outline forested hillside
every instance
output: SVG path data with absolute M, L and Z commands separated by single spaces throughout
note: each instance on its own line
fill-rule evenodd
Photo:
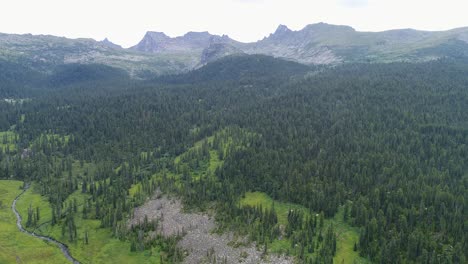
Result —
M 34 182 L 33 189 L 50 203 L 49 221 L 40 228 L 39 209 L 29 211 L 30 226 L 73 245 L 71 250 L 86 263 L 94 262 L 80 246 L 92 242 L 90 228 L 109 230 L 106 236 L 128 243 L 128 252 L 157 252 L 157 261 L 179 262 L 184 255 L 177 246 L 177 238 L 148 237 L 155 227 L 148 223 L 129 229 L 126 224 L 135 207 L 142 204 L 157 189 L 177 195 L 193 210 L 214 211 L 221 230 L 233 230 L 262 245 L 266 253 L 282 248 L 300 263 L 332 263 L 337 253 L 336 218 L 342 224 L 359 230 L 359 239 L 352 247 L 362 258 L 373 263 L 463 263 L 467 262 L 468 242 L 466 201 L 468 193 L 468 61 L 449 59 L 421 63 L 351 64 L 328 68 L 310 67 L 265 56 L 242 55 L 223 58 L 198 70 L 182 75 L 156 78 L 150 81 L 133 81 L 120 71 L 102 66 L 71 66 L 48 78 L 40 93 L 12 93 L 11 88 L 1 90 L 1 98 L 29 99 L 21 103 L 0 102 L 0 127 L 6 136 L 0 139 L 0 178 Z M 261 193 L 279 203 L 268 208 L 251 203 L 252 193 Z

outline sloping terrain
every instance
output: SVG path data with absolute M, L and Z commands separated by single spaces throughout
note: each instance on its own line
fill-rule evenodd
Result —
M 213 35 L 207 32 L 189 32 L 182 36 L 172 38 L 161 32 L 148 31 L 138 44 L 128 49 L 124 49 L 108 40 L 98 41 L 90 39 L 73 39 L 44 35 L 28 35 L 0 34 L 0 59 L 22 65 L 29 68 L 47 73 L 57 65 L 73 63 L 90 64 L 101 64 L 125 70 L 134 78 L 150 78 L 158 75 L 185 72 L 228 55 L 247 53 L 252 54 L 262 54 L 306 64 L 335 64 L 354 62 L 384 62 L 407 61 L 412 62 L 433 60 L 438 58 L 468 56 L 468 28 L 460 28 L 446 31 L 434 32 L 406 29 L 377 32 L 360 32 L 348 26 L 341 26 L 319 23 L 305 26 L 302 30 L 293 31 L 281 24 L 276 31 L 260 41 L 249 43 L 242 43 L 225 36 Z
M 454 49 L 468 50 L 467 38 L 468 34 L 468 28 L 463 28 L 446 31 L 437 32 L 421 31 L 410 29 L 392 30 L 380 32 L 360 32 L 348 26 L 342 26 L 319 23 L 305 26 L 302 30 L 293 31 L 281 24 L 276 31 L 265 39 L 246 45 L 243 51 L 253 54 L 263 54 L 285 58 L 307 64 L 334 64 L 342 62 L 379 62 L 402 61 L 423 61 L 452 55 L 450 53 L 431 50 L 427 49 L 458 40 L 465 44 Z
M 199 60 L 199 55 L 190 53 L 178 54 L 157 55 L 133 51 L 111 46 L 107 43 L 100 42 L 90 39 L 70 39 L 46 35 L 28 35 L 0 34 L 0 59 L 17 63 L 42 72 L 50 72 L 54 67 L 58 65 L 74 63 L 95 64 L 102 64 L 126 70 L 132 77 L 141 77 L 148 73 L 157 74 L 174 73 L 188 70 L 195 66 Z
M 467 241 L 465 232 L 468 130 L 467 62 L 464 58 L 438 60 L 422 63 L 345 64 L 335 67 L 311 67 L 262 55 L 244 55 L 227 57 L 174 79 L 127 83 L 73 82 L 82 66 L 65 70 L 70 87 L 0 101 L 0 126 L 5 133 L 0 135 L 4 151 L 0 151 L 0 178 L 32 182 L 31 187 L 18 202 L 18 210 L 30 227 L 70 245 L 71 253 L 84 263 L 111 262 L 116 259 L 127 263 L 172 262 L 182 261 L 185 253 L 176 246 L 185 238 L 158 236 L 158 220 L 129 229 L 128 218 L 158 189 L 181 200 L 183 210 L 156 204 L 177 223 L 187 221 L 209 231 L 209 215 L 216 217 L 217 231 L 247 238 L 269 253 L 286 254 L 304 262 L 323 263 L 363 258 L 374 263 L 466 263 Z M 435 49 L 453 51 L 453 46 L 464 45 L 461 39 L 448 46 L 443 45 Z M 119 73 L 102 68 L 100 78 Z

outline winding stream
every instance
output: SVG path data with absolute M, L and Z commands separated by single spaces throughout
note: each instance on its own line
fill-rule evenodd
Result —
M 59 247 L 64 255 L 71 263 L 75 264 L 79 264 L 81 263 L 72 257 L 68 248 L 66 245 L 52 238 L 36 234 L 37 233 L 27 231 L 22 225 L 22 218 L 18 211 L 16 209 L 16 205 L 17 201 L 24 192 L 29 188 L 29 184 L 27 184 L 22 192 L 15 198 L 11 207 L 17 219 L 16 223 L 18 228 L 20 231 L 33 237 L 35 237 L 51 243 L 54 244 Z

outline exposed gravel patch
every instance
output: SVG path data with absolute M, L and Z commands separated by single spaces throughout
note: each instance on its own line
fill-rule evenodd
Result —
M 289 257 L 283 256 L 271 255 L 264 257 L 260 247 L 258 250 L 254 243 L 246 245 L 244 238 L 235 238 L 232 233 L 218 234 L 212 232 L 216 226 L 214 219 L 209 215 L 201 213 L 184 213 L 180 200 L 162 195 L 158 192 L 154 197 L 141 206 L 135 209 L 134 216 L 129 223 L 129 226 L 133 224 L 138 224 L 138 221 L 144 222 L 145 214 L 150 221 L 158 218 L 160 222 L 158 231 L 165 236 L 183 234 L 183 237 L 179 243 L 180 247 L 186 250 L 187 254 L 183 263 L 191 264 L 206 263 L 229 263 L 262 264 L 271 263 L 286 264 L 293 263 L 293 259 Z

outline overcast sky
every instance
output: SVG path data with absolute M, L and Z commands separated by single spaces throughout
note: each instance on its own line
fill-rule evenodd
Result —
M 172 37 L 182 35 L 189 31 L 208 31 L 213 34 L 226 34 L 239 41 L 248 42 L 260 39 L 274 31 L 279 24 L 284 24 L 294 30 L 298 30 L 311 23 L 324 22 L 334 24 L 349 25 L 360 31 L 379 31 L 400 28 L 412 28 L 426 30 L 444 30 L 459 27 L 468 26 L 468 0 L 260 0 L 88 0 L 0 0 L 0 32 L 9 33 L 49 34 L 73 38 L 88 37 L 100 40 L 107 37 L 112 41 L 125 47 L 136 44 L 143 36 L 146 31 L 161 31 Z

